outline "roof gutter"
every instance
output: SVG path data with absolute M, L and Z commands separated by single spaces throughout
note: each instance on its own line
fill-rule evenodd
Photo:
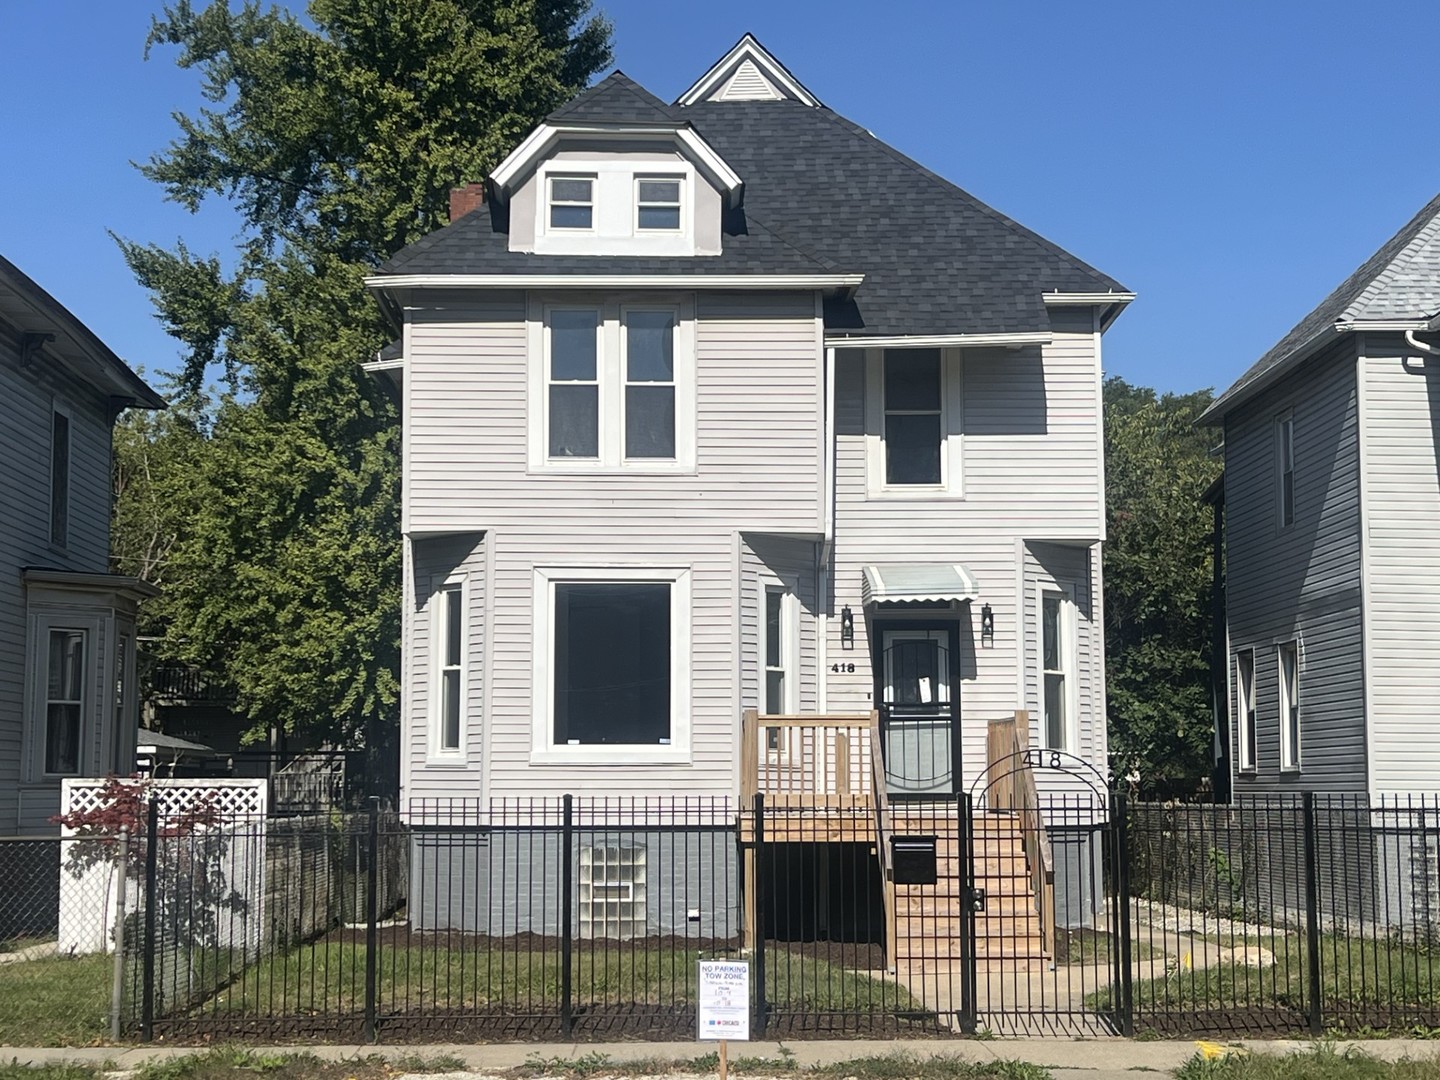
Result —
M 461 289 L 468 288 L 545 289 L 687 289 L 737 291 L 770 290 L 808 290 L 815 289 L 843 291 L 857 289 L 865 280 L 865 274 L 802 274 L 780 275 L 730 274 L 604 274 L 598 275 L 552 274 L 401 274 L 372 276 L 364 279 L 366 287 L 377 290 L 411 288 Z
M 1104 332 L 1136 297 L 1134 292 L 1119 291 L 1063 293 L 1058 291 L 1043 294 L 1042 299 L 1047 306 L 1092 306 L 1101 308 L 1100 333 Z
M 1012 333 L 927 335 L 870 336 L 856 335 L 828 335 L 823 339 L 826 348 L 933 348 L 956 347 L 1006 347 L 1015 348 L 1028 345 L 1045 345 L 1051 343 L 1053 336 L 1050 332 L 1018 332 Z

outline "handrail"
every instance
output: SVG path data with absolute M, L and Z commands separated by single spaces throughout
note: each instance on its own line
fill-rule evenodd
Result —
M 1013 810 L 1018 816 L 1035 905 L 1040 923 L 1042 947 L 1053 956 L 1055 941 L 1054 864 L 1052 850 L 1042 813 L 1033 771 L 1027 755 L 1029 728 L 1029 713 L 1020 709 L 1011 720 L 991 722 L 987 736 L 988 766 L 1007 759 L 1008 767 L 992 790 L 990 804 L 993 808 Z
M 873 785 L 860 754 L 862 737 L 874 723 L 872 715 L 763 715 L 753 708 L 742 713 L 740 768 L 740 794 L 748 802 L 761 792 L 778 804 L 788 802 L 856 809 L 870 805 Z M 768 734 L 773 729 L 773 743 Z
M 882 902 L 885 925 L 887 966 L 894 970 L 897 964 L 896 953 L 898 942 L 897 908 L 893 875 L 893 854 L 888 840 L 889 808 L 880 717 L 878 710 L 870 713 L 869 733 L 870 777 L 875 822 L 876 854 L 881 868 Z

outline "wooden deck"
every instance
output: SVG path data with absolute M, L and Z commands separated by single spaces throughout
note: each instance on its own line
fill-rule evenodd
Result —
M 737 822 L 747 882 L 756 880 L 756 843 L 864 844 L 876 855 L 882 872 L 888 958 L 899 969 L 934 970 L 963 961 L 961 905 L 968 876 L 987 898 L 975 921 L 977 959 L 1040 960 L 1052 954 L 1054 937 L 1053 865 L 1032 777 L 1024 764 L 1003 768 L 1004 780 L 988 792 L 985 812 L 974 815 L 970 875 L 962 868 L 959 811 L 953 802 L 891 804 L 886 794 L 879 714 L 844 716 L 763 716 L 749 709 L 742 719 L 741 790 L 743 809 Z M 933 835 L 937 837 L 937 884 L 913 887 L 894 883 L 890 836 Z M 990 762 L 1013 761 L 1028 731 L 1028 716 L 991 723 L 988 740 Z M 743 899 L 747 942 L 755 920 L 755 893 L 747 888 Z M 757 838 L 757 803 L 765 808 Z

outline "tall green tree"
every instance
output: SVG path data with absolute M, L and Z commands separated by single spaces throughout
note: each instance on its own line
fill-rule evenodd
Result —
M 1209 389 L 1183 395 L 1163 394 L 1111 377 L 1104 385 L 1108 538 L 1105 550 L 1105 609 L 1110 748 L 1117 776 L 1137 775 L 1139 788 L 1147 794 L 1180 794 L 1199 790 L 1210 773 L 1213 724 L 1210 690 L 1212 555 L 1212 515 L 1201 497 L 1222 469 L 1209 451 L 1217 436 L 1193 424 L 1212 398 Z
M 198 71 L 207 105 L 192 115 L 176 115 L 179 138 L 140 169 L 173 199 L 195 210 L 206 198 L 227 201 L 243 223 L 234 252 L 201 256 L 179 241 L 172 248 L 120 239 L 123 254 L 183 350 L 175 398 L 202 417 L 203 444 L 183 457 L 183 481 L 168 484 L 174 536 L 146 572 L 163 578 L 166 594 L 155 609 L 164 629 L 162 653 L 212 670 L 231 684 L 258 733 L 275 724 L 306 739 L 348 742 L 393 718 L 397 694 L 400 582 L 398 447 L 394 404 L 359 367 L 388 336 L 362 279 L 380 260 L 443 223 L 450 188 L 483 177 L 540 118 L 581 90 L 610 60 L 610 26 L 581 0 L 311 0 L 304 20 L 284 9 L 216 0 L 200 8 L 181 0 L 153 21 L 148 44 L 178 48 L 177 64 Z M 136 558 L 146 517 L 121 489 L 117 557 Z M 219 377 L 222 394 L 205 408 L 206 380 Z

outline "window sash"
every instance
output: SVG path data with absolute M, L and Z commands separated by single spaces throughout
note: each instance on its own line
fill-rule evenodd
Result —
M 1067 750 L 1072 719 L 1071 693 L 1073 688 L 1074 652 L 1074 636 L 1072 630 L 1073 599 L 1064 591 L 1046 588 L 1040 591 L 1040 686 L 1042 713 L 1041 735 L 1046 749 Z
M 436 633 L 435 651 L 438 676 L 435 736 L 437 750 L 444 755 L 461 752 L 465 693 L 464 678 L 465 641 L 463 585 L 451 584 L 443 587 L 437 594 Z
M 1277 422 L 1277 457 L 1279 477 L 1279 513 L 1281 527 L 1288 527 L 1294 523 L 1294 507 L 1295 485 L 1294 428 L 1293 415 L 1286 415 Z
M 1298 662 L 1299 650 L 1295 641 L 1277 647 L 1277 664 L 1281 758 L 1281 769 L 1298 770 L 1300 766 L 1300 695 Z
M 596 307 L 553 307 L 546 312 L 544 333 L 546 397 L 544 406 L 546 415 L 545 432 L 547 456 L 552 460 L 598 460 L 602 455 L 603 373 L 604 361 L 602 312 Z M 556 340 L 578 345 L 579 337 L 569 336 L 576 331 L 583 333 L 587 319 L 593 321 L 593 351 L 590 356 L 560 357 Z M 556 407 L 561 402 L 567 403 L 565 411 Z M 578 326 L 563 326 L 572 322 Z
M 69 517 L 71 440 L 69 417 L 64 412 L 54 411 L 52 418 L 52 436 L 50 482 L 50 541 L 57 546 L 66 547 L 68 540 L 68 521 Z
M 945 360 L 942 350 L 886 350 L 881 356 L 881 379 L 885 481 L 887 486 L 937 487 L 945 485 Z M 916 380 L 903 380 L 900 374 L 906 367 L 920 374 L 920 384 L 934 382 L 932 386 L 916 385 Z M 924 369 L 933 365 L 933 380 Z
M 636 181 L 636 232 L 680 232 L 683 227 L 682 212 L 683 178 L 668 176 L 637 176 Z M 667 197 L 666 187 L 673 187 L 674 198 Z
M 588 231 L 593 229 L 595 177 L 585 176 L 571 176 L 551 175 L 548 184 L 549 208 L 548 220 L 550 229 L 566 231 Z M 567 185 L 576 185 L 585 184 L 585 193 L 583 198 L 578 187 L 561 195 Z
M 655 308 L 627 307 L 621 312 L 623 401 L 624 459 L 675 460 L 677 452 L 677 340 L 680 313 L 673 307 Z M 663 342 L 658 359 L 639 356 L 639 343 L 646 341 L 658 329 L 653 340 Z M 661 328 L 662 320 L 669 325 Z
M 51 776 L 78 775 L 83 768 L 85 689 L 88 678 L 89 634 L 84 628 L 53 626 L 47 630 L 43 720 L 44 732 L 42 765 L 44 774 Z
M 782 715 L 791 711 L 788 698 L 791 676 L 789 659 L 790 647 L 787 613 L 787 592 L 782 586 L 766 586 L 764 593 L 765 604 L 764 619 L 764 687 L 765 713 L 769 715 Z M 766 743 L 773 749 L 778 747 L 779 729 L 770 728 Z
M 1236 653 L 1236 712 L 1239 728 L 1237 742 L 1240 771 L 1252 771 L 1256 768 L 1257 746 L 1255 703 L 1255 655 L 1253 650 L 1244 650 Z

